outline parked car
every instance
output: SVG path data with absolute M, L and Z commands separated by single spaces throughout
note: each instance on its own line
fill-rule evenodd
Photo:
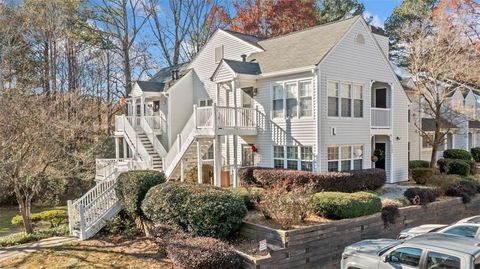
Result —
M 480 223 L 468 222 L 457 222 L 457 223 L 449 226 L 445 225 L 423 225 L 407 229 L 401 231 L 398 237 L 399 240 L 406 240 L 424 234 L 433 232 L 450 234 L 454 235 L 467 237 L 480 239 Z
M 480 241 L 475 239 L 456 236 L 447 234 L 429 233 L 405 241 L 385 239 L 371 240 L 364 240 L 347 247 L 342 254 L 341 269 L 413 269 L 419 268 L 424 269 L 480 269 Z
M 402 230 L 397 238 L 400 240 L 405 240 L 410 239 L 419 235 L 426 234 L 426 233 L 435 232 L 439 230 L 448 226 L 449 225 L 435 224 L 428 224 L 426 225 L 422 225 Z
M 480 224 L 480 215 L 475 215 L 477 216 L 474 216 L 467 218 L 461 220 L 456 223 L 471 223 Z

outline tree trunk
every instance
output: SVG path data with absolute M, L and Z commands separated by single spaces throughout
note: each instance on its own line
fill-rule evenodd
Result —
M 33 233 L 33 228 L 31 220 L 31 200 L 26 197 L 22 198 L 24 199 L 20 199 L 19 204 L 20 210 L 24 224 L 24 228 L 26 233 L 29 234 Z

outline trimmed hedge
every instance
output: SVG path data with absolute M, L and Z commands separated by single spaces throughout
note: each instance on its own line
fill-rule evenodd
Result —
M 411 170 L 412 172 L 412 177 L 414 181 L 418 184 L 423 185 L 430 182 L 434 174 L 434 171 L 430 168 L 415 168 Z
M 471 173 L 475 171 L 475 162 L 473 161 L 469 161 L 457 159 L 438 159 L 437 164 L 441 173 L 445 173 L 449 175 L 456 175 L 467 176 L 471 174 Z
M 309 206 L 312 212 L 320 216 L 335 219 L 340 219 L 353 218 L 373 214 L 381 211 L 382 205 L 380 198 L 373 194 L 365 192 L 348 193 L 336 192 L 321 192 L 313 195 L 309 201 Z
M 433 202 L 436 200 L 436 196 L 435 192 L 431 189 L 427 188 L 410 188 L 405 191 L 404 196 L 409 200 L 412 205 L 425 205 L 429 203 Z
M 472 197 L 473 197 L 478 193 L 480 192 L 480 186 L 478 182 L 463 180 L 465 181 L 461 181 L 447 190 L 445 193 L 448 196 L 457 197 L 461 197 L 463 202 L 464 203 L 468 203 L 470 202 Z
M 480 147 L 475 147 L 477 148 L 471 148 L 471 154 L 475 162 L 480 162 Z
M 115 189 L 116 195 L 123 209 L 133 217 L 139 217 L 143 216 L 141 208 L 141 204 L 146 194 L 151 187 L 165 182 L 165 175 L 161 172 L 150 170 L 138 170 L 121 173 L 118 177 Z
M 241 259 L 236 252 L 233 247 L 217 239 L 205 237 L 200 237 L 188 238 L 182 237 L 180 238 L 171 240 L 166 248 L 167 254 L 175 268 L 188 269 L 238 269 L 243 268 Z
M 292 187 L 303 187 L 308 186 L 313 188 L 315 192 L 324 191 L 357 192 L 357 191 L 370 190 L 376 190 L 384 185 L 386 177 L 385 171 L 381 169 L 372 169 L 358 170 L 346 172 L 338 172 L 316 173 L 295 170 L 269 169 L 256 169 L 252 171 L 256 184 L 266 187 L 269 187 L 281 184 Z
M 272 170 L 276 168 L 264 167 L 251 166 L 249 167 L 242 167 L 238 169 L 237 175 L 242 185 L 243 186 L 262 187 L 261 183 L 257 181 L 253 174 L 254 170 Z M 278 170 L 284 170 L 282 169 L 275 169 Z
M 413 160 L 409 162 L 409 169 L 422 168 L 428 168 L 430 167 L 430 163 L 429 161 L 419 160 Z
M 53 228 L 58 226 L 63 223 L 67 222 L 68 215 L 66 210 L 48 210 L 37 213 L 35 213 L 31 214 L 31 219 L 32 223 L 37 223 L 41 221 L 49 222 L 50 224 L 50 228 Z M 14 225 L 23 225 L 23 219 L 21 215 L 17 215 L 12 218 L 11 223 Z
M 469 152 L 465 150 L 461 149 L 448 149 L 443 152 L 443 157 L 446 159 L 452 159 L 467 160 L 472 160 L 472 154 Z
M 226 190 L 206 185 L 195 185 L 169 182 L 151 188 L 146 195 L 142 204 L 142 208 L 145 216 L 156 224 L 169 224 L 191 233 L 194 235 L 224 238 L 239 228 L 243 219 L 247 212 L 244 202 L 242 198 Z
M 263 194 L 264 196 L 265 190 L 266 189 L 256 187 L 248 188 L 242 187 L 238 187 L 236 188 L 229 188 L 228 190 L 234 194 L 240 197 L 244 200 L 245 206 L 249 209 L 253 209 L 262 199 Z

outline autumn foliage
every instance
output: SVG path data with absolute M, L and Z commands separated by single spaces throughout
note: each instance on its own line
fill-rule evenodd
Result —
M 231 30 L 264 38 L 280 36 L 291 32 L 301 30 L 316 25 L 316 14 L 315 1 L 311 0 L 300 1 L 294 0 L 248 0 L 244 1 L 236 1 L 233 5 L 237 14 L 231 20 Z

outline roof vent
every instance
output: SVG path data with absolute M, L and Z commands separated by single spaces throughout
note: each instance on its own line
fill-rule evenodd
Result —
M 242 54 L 241 57 L 243 62 L 246 62 L 247 55 L 246 54 Z
M 365 39 L 363 35 L 362 34 L 358 34 L 355 38 L 355 42 L 359 44 L 365 44 Z

